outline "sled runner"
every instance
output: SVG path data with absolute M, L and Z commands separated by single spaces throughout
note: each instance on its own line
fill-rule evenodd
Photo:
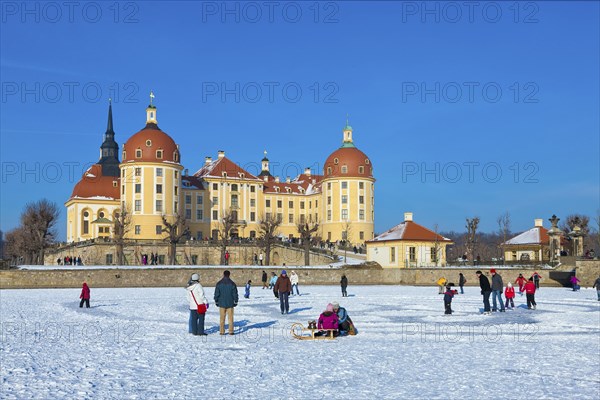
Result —
M 335 339 L 334 334 L 336 330 L 332 329 L 317 329 L 315 325 L 309 324 L 309 327 L 305 327 L 300 323 L 294 323 L 291 328 L 291 333 L 294 338 L 301 340 L 322 340 L 324 339 L 331 340 Z

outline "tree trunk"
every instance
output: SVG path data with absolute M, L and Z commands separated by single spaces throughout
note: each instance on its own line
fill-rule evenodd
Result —
M 176 265 L 176 243 L 172 242 L 171 244 L 170 242 L 170 261 L 171 265 Z
M 304 243 L 305 257 L 305 265 L 308 266 L 310 265 L 310 241 L 305 239 L 303 245 Z
M 117 264 L 120 265 L 124 265 L 124 260 L 123 243 L 119 242 L 116 244 L 117 260 Z
M 270 260 L 271 250 L 271 243 L 269 242 L 267 242 L 265 248 L 265 265 L 269 266 L 271 262 Z

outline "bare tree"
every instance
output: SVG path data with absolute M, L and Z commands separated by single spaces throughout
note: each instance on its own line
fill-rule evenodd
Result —
M 231 232 L 235 227 L 237 223 L 237 213 L 229 209 L 223 213 L 222 217 L 219 221 L 218 232 L 218 246 L 220 249 L 220 264 L 225 266 L 225 256 L 230 240 Z
M 504 261 L 504 253 L 503 248 L 504 250 L 503 244 L 507 241 L 510 234 L 510 229 L 511 221 L 510 214 L 507 210 L 505 213 L 497 217 L 497 222 L 499 229 L 499 236 L 501 240 L 499 246 L 502 253 L 501 257 Z
M 185 216 L 185 211 L 182 205 L 180 205 L 179 209 L 172 217 L 168 217 L 164 214 L 161 216 L 163 225 L 162 231 L 167 233 L 165 240 L 169 242 L 169 256 L 171 265 L 176 265 L 176 248 L 181 239 L 189 236 L 189 228 Z
M 31 249 L 30 243 L 27 239 L 26 230 L 21 226 L 20 226 L 6 233 L 5 255 L 10 261 L 11 265 L 18 265 L 22 263 L 29 263 L 32 247 Z
M 36 202 L 27 204 L 21 216 L 21 225 L 25 232 L 30 245 L 26 246 L 30 249 L 31 262 L 37 264 L 44 264 L 44 253 L 46 248 L 55 241 L 56 233 L 54 228 L 58 220 L 60 214 L 60 210 L 56 204 L 46 199 L 43 199 Z
M 310 222 L 306 223 L 297 223 L 297 230 L 299 234 L 302 241 L 302 244 L 304 248 L 305 256 L 305 265 L 308 266 L 310 265 L 310 251 L 311 241 L 314 233 L 318 230 L 319 226 L 319 222 Z
M 277 241 L 277 233 L 278 229 L 282 222 L 281 218 L 277 217 L 270 213 L 269 213 L 260 217 L 258 231 L 259 229 L 258 243 L 260 247 L 264 249 L 265 253 L 265 265 L 270 265 L 270 258 L 272 245 Z
M 473 266 L 475 261 L 474 256 L 474 252 L 476 244 L 476 236 L 478 225 L 480 221 L 479 217 L 475 217 L 471 219 L 467 218 L 466 221 L 466 227 L 467 231 L 466 236 L 466 251 L 468 259 L 470 259 Z
M 131 214 L 129 206 L 125 206 L 117 211 L 115 214 L 113 224 L 113 240 L 115 244 L 116 248 L 117 256 L 117 265 L 124 265 L 125 261 L 124 251 L 125 243 L 125 235 L 129 232 L 131 225 Z

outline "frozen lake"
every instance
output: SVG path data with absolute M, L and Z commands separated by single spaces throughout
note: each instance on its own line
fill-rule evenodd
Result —
M 253 287 L 250 299 L 243 299 L 243 284 L 239 281 L 240 304 L 235 310 L 236 336 L 218 335 L 218 311 L 212 302 L 213 288 L 205 288 L 211 304 L 206 320 L 208 336 L 198 338 L 187 333 L 188 310 L 183 288 L 92 289 L 91 309 L 79 309 L 78 289 L 0 290 L 2 399 L 114 398 L 125 399 L 260 398 L 317 399 L 418 398 L 598 398 L 600 394 L 600 306 L 594 289 L 573 292 L 565 288 L 542 288 L 536 295 L 538 310 L 526 310 L 524 297 L 516 296 L 516 310 L 485 316 L 480 314 L 482 303 L 478 288 L 467 288 L 465 295 L 455 296 L 452 316 L 444 316 L 442 296 L 432 287 L 380 286 L 350 286 L 348 298 L 341 298 L 339 286 L 301 286 L 302 296 L 290 297 L 290 315 L 282 316 L 272 292 Z M 360 333 L 356 336 L 339 338 L 333 341 L 299 341 L 290 337 L 289 328 L 292 323 L 316 319 L 328 302 L 339 301 L 348 311 Z

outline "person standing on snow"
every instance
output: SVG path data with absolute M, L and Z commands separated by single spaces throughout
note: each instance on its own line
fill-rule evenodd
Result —
M 208 301 L 205 296 L 203 288 L 199 281 L 199 275 L 195 272 L 191 277 L 190 281 L 186 289 L 186 293 L 190 311 L 188 332 L 194 335 L 207 335 L 204 331 L 205 313 L 198 313 L 198 304 L 204 304 L 208 309 Z
M 532 276 L 534 284 L 535 284 L 536 290 L 540 288 L 539 283 L 541 279 L 541 275 L 536 272 L 534 272 L 534 274 Z
M 340 281 L 342 294 L 343 297 L 347 297 L 348 296 L 347 293 L 348 280 L 344 273 L 342 276 Z
M 597 291 L 598 302 L 599 300 L 600 302 L 600 276 L 599 276 L 594 283 L 593 287 L 595 287 Z
M 581 281 L 576 277 L 575 273 L 570 279 L 570 280 L 572 287 L 573 291 L 578 291 L 580 287 L 578 284 Z
M 459 281 L 460 293 L 463 294 L 464 294 L 463 286 L 465 285 L 467 281 L 463 274 L 464 273 L 459 273 Z
M 536 288 L 533 277 L 531 277 L 525 286 L 525 290 L 527 301 L 527 305 L 528 309 L 532 309 L 535 310 L 536 308 L 535 296 Z
M 298 295 L 300 295 L 298 287 L 299 279 L 298 275 L 294 272 L 296 271 L 292 271 L 290 276 L 290 280 L 292 287 L 291 293 L 294 295 L 294 287 L 296 291 L 297 296 Z
M 86 304 L 86 308 L 90 308 L 90 289 L 86 282 L 84 282 L 82 286 L 82 290 L 80 295 L 80 299 L 81 299 L 79 307 L 82 308 L 84 303 Z
M 453 313 L 452 308 L 451 310 L 451 305 L 454 294 L 454 292 L 451 288 L 451 286 L 446 286 L 446 290 L 444 294 L 444 296 L 445 314 L 450 315 Z
M 290 279 L 287 275 L 285 270 L 282 270 L 280 277 L 277 280 L 274 287 L 274 291 L 278 292 L 278 297 L 280 301 L 280 306 L 281 314 L 289 314 L 289 293 L 291 292 L 292 288 Z
M 263 270 L 262 273 L 262 281 L 263 285 L 262 289 L 268 288 L 267 279 L 268 281 L 268 276 L 266 272 L 266 271 Z
M 506 301 L 505 308 L 508 308 L 510 302 L 510 309 L 514 309 L 514 304 L 515 290 L 511 283 L 509 281 L 505 290 L 505 295 Z
M 234 309 L 238 303 L 238 293 L 236 284 L 230 279 L 230 271 L 224 270 L 223 277 L 216 285 L 214 293 L 214 300 L 220 312 L 220 334 L 225 335 L 225 321 L 227 315 L 228 317 L 228 321 L 229 335 L 234 335 Z
M 498 274 L 497 274 L 495 269 L 491 269 L 490 272 L 492 276 L 492 285 L 491 283 L 493 306 L 491 310 L 495 312 L 498 311 L 497 304 L 496 300 L 498 299 L 500 307 L 500 312 L 505 312 L 504 301 L 503 303 L 502 294 L 504 287 L 502 277 Z
M 483 295 L 484 310 L 483 314 L 487 315 L 491 314 L 489 298 L 492 292 L 489 280 L 486 276 L 482 274 L 482 272 L 478 270 L 476 273 L 480 283 L 481 293 L 482 297 Z

